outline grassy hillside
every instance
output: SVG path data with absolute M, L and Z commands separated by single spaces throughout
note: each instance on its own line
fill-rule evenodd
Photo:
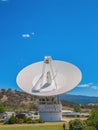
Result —
M 9 90 L 1 89 L 0 92 L 0 102 L 3 104 L 7 111 L 21 111 L 25 112 L 23 111 L 28 111 L 37 110 L 37 98 L 34 96 L 21 91 L 14 90 L 8 89 Z M 71 108 L 75 105 L 77 104 L 72 102 L 71 102 L 63 100 L 62 101 L 62 105 L 67 107 L 71 107 Z
M 7 111 L 29 111 L 33 109 L 37 109 L 36 106 L 37 106 L 36 102 L 35 97 L 24 92 L 21 92 L 16 90 L 14 91 L 10 89 L 6 90 L 5 89 L 1 89 L 0 92 L 0 101 L 5 107 Z

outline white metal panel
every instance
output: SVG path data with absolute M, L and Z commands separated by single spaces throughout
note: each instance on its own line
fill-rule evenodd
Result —
M 57 86 L 56 88 L 55 86 L 54 79 L 52 82 L 49 86 L 43 89 L 40 89 L 40 91 L 34 91 L 33 89 L 35 85 L 36 81 L 36 79 L 37 81 L 42 73 L 43 64 L 43 60 L 42 62 L 38 62 L 30 65 L 26 67 L 21 71 L 20 72 L 17 77 L 17 83 L 20 88 L 26 92 L 34 95 L 41 96 L 48 96 L 59 95 L 61 94 L 69 91 L 78 85 L 81 80 L 82 76 L 81 71 L 74 65 L 70 63 L 62 61 L 54 60 L 52 60 L 51 63 L 53 70 L 56 76 L 55 75 L 55 79 Z M 46 73 L 48 71 L 49 67 L 47 67 L 46 69 Z M 44 82 L 45 84 L 45 81 Z

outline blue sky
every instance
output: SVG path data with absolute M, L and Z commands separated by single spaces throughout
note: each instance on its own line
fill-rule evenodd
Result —
M 53 59 L 62 60 L 72 63 L 79 67 L 82 72 L 83 77 L 80 85 L 70 92 L 72 94 L 85 95 L 94 96 L 98 96 L 98 57 L 97 59 L 98 53 L 98 0 L 0 0 L 0 88 L 7 88 L 18 89 L 16 82 L 16 77 L 19 71 L 26 66 L 32 63 L 43 60 L 45 55 L 51 55 Z

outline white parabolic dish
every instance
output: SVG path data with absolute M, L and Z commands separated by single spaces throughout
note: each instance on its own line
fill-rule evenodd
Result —
M 67 92 L 71 90 L 78 85 L 81 80 L 82 76 L 81 71 L 74 65 L 70 63 L 62 61 L 56 60 L 51 60 L 51 66 L 50 66 L 46 64 L 46 70 L 44 70 L 44 76 L 42 72 L 43 66 L 43 61 L 32 64 L 26 67 L 21 71 L 19 73 L 16 80 L 19 87 L 24 91 L 31 94 L 38 96 L 53 96 L 62 94 Z M 48 69 L 49 71 L 52 65 L 52 72 L 48 71 Z M 50 76 L 51 74 L 51 73 L 55 76 Z M 42 81 L 41 78 L 41 77 L 43 77 Z

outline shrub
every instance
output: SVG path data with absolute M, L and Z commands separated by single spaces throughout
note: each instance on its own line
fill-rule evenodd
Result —
M 13 124 L 18 123 L 16 124 L 28 123 L 28 124 L 31 123 L 42 123 L 45 122 L 41 119 L 35 120 L 31 120 L 33 119 L 29 117 L 29 118 L 26 117 L 22 119 L 23 118 L 17 118 L 12 115 L 9 120 L 4 123 L 7 124 Z
M 80 106 L 79 105 L 75 105 L 73 109 L 74 109 L 75 112 L 81 112 Z
M 16 122 L 15 117 L 16 116 L 12 115 L 7 122 L 9 124 L 15 124 Z
M 44 122 L 41 118 L 37 120 L 39 124 L 40 123 L 44 123 Z
M 86 123 L 84 121 L 77 119 L 70 121 L 69 124 L 69 130 L 82 130 L 86 127 Z
M 38 123 L 38 121 L 36 120 L 32 120 L 32 123 Z
M 28 118 L 24 121 L 27 121 L 24 123 L 33 123 L 33 120 L 30 118 Z
M 0 113 L 4 113 L 5 112 L 5 108 L 4 108 L 3 104 L 0 103 Z
M 18 122 L 16 122 L 20 124 L 24 123 L 24 119 L 18 119 Z

